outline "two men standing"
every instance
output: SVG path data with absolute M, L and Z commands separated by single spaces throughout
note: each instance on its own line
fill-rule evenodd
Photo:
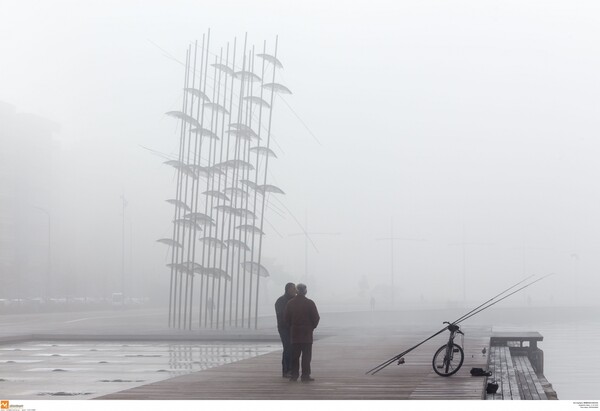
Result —
M 297 381 L 299 376 L 303 382 L 315 381 L 311 376 L 311 368 L 310 366 L 312 355 L 313 331 L 318 325 L 320 318 L 317 308 L 314 302 L 306 297 L 307 291 L 307 286 L 303 284 L 299 284 L 294 289 L 298 294 L 292 298 L 288 299 L 283 315 L 283 324 L 289 326 L 289 334 L 291 345 L 291 361 L 290 368 L 286 368 L 286 346 L 282 332 L 280 334 L 284 348 L 283 361 L 282 359 L 284 377 L 289 375 L 290 381 Z M 279 312 L 277 309 L 279 301 L 285 301 L 286 296 L 292 294 L 291 288 L 293 284 L 289 282 L 286 286 L 286 294 L 278 299 L 276 305 L 276 309 L 278 320 L 278 330 L 280 330 L 279 323 Z M 302 374 L 300 375 L 300 357 L 302 357 Z M 288 286 L 290 286 L 290 291 L 288 295 Z

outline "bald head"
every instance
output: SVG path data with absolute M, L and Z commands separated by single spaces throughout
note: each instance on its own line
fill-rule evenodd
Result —
M 305 284 L 301 283 L 299 283 L 296 288 L 299 295 L 306 295 L 307 293 L 307 288 Z

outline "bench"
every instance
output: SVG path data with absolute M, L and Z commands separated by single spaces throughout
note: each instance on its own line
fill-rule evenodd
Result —
M 523 348 L 529 348 L 533 349 L 537 348 L 537 342 L 543 341 L 543 336 L 538 332 L 492 332 L 490 344 L 493 346 L 500 346 L 504 345 Z M 527 346 L 523 344 L 527 342 Z
M 526 355 L 534 369 L 539 374 L 543 374 L 544 370 L 544 364 L 543 351 L 538 348 L 537 343 L 543 340 L 543 336 L 537 332 L 492 332 L 490 343 L 491 346 L 505 346 L 510 347 L 512 355 Z

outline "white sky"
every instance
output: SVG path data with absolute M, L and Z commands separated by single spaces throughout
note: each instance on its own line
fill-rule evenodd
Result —
M 447 244 L 462 241 L 464 226 L 467 241 L 491 245 L 467 247 L 468 294 L 474 298 L 502 275 L 510 282 L 522 277 L 523 265 L 529 274 L 562 274 L 532 294 L 534 299 L 572 300 L 580 291 L 587 298 L 592 297 L 600 261 L 599 185 L 600 3 L 592 1 L 236 1 L 0 1 L 0 100 L 13 104 L 20 111 L 42 115 L 62 125 L 58 138 L 64 151 L 61 216 L 63 242 L 72 242 L 81 259 L 72 270 L 85 270 L 102 262 L 103 270 L 119 269 L 120 193 L 128 196 L 133 238 L 134 268 L 142 275 L 162 276 L 164 251 L 153 240 L 169 235 L 170 208 L 163 200 L 172 196 L 174 184 L 170 170 L 139 145 L 170 153 L 177 151 L 176 124 L 163 113 L 179 108 L 184 69 L 156 47 L 154 43 L 183 62 L 187 46 L 211 28 L 214 50 L 248 31 L 250 42 L 259 45 L 279 35 L 279 55 L 285 67 L 281 81 L 295 93 L 285 98 L 322 143 L 318 144 L 284 103 L 277 103 L 275 129 L 279 158 L 272 169 L 273 182 L 287 193 L 282 200 L 301 222 L 307 209 L 310 231 L 342 233 L 338 236 L 314 236 L 319 252 L 309 249 L 309 269 L 324 297 L 356 294 L 359 278 L 365 274 L 371 286 L 389 283 L 389 245 L 375 239 L 388 236 L 393 215 L 396 236 L 428 239 L 425 243 L 399 242 L 395 250 L 396 282 L 403 280 L 402 298 L 440 298 L 439 287 L 448 284 L 460 295 L 461 249 Z M 268 226 L 265 253 L 297 281 L 304 271 L 304 241 L 288 234 L 300 231 L 292 216 L 268 218 L 281 236 Z M 519 246 L 546 248 L 523 253 Z

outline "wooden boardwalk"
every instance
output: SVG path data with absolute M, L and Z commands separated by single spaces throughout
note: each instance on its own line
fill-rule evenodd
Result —
M 496 382 L 499 386 L 497 392 L 492 394 L 486 394 L 486 400 L 545 400 L 549 399 L 544 388 L 544 381 L 549 393 L 553 393 L 553 391 L 543 375 L 536 373 L 527 355 L 512 354 L 508 345 L 506 346 L 491 346 L 489 369 L 493 375 L 487 380 Z M 556 399 L 556 395 L 550 396 Z
M 406 356 L 406 364 L 389 366 L 374 376 L 364 374 L 367 370 L 419 342 L 438 330 L 418 331 L 407 329 L 400 333 L 380 332 L 374 329 L 365 330 L 369 335 L 358 336 L 355 332 L 337 332 L 335 336 L 319 339 L 313 346 L 312 376 L 317 380 L 311 383 L 293 383 L 281 377 L 281 350 L 275 352 L 210 369 L 138 387 L 105 396 L 98 399 L 176 400 L 360 400 L 452 399 L 461 400 L 479 400 L 484 398 L 486 377 L 472 377 L 469 372 L 472 367 L 487 368 L 487 357 L 481 352 L 485 346 L 489 353 L 490 329 L 478 327 L 464 327 L 465 337 L 463 345 L 458 337 L 456 342 L 465 347 L 465 361 L 458 373 L 450 377 L 439 377 L 432 369 L 431 362 L 434 351 L 445 342 L 446 333 L 428 342 Z

